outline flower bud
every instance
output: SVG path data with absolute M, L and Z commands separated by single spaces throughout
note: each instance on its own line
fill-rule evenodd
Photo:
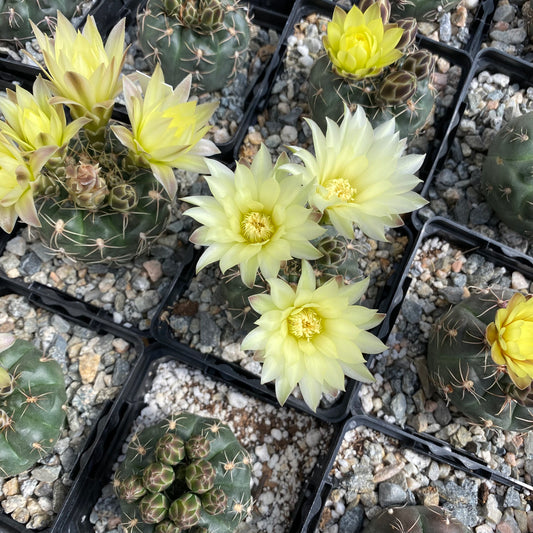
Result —
M 416 90 L 417 82 L 416 76 L 409 72 L 402 70 L 389 73 L 384 79 L 378 93 L 379 99 L 387 105 L 395 105 L 404 102 L 413 96 Z
M 404 31 L 397 46 L 397 48 L 404 51 L 411 47 L 415 42 L 418 26 L 417 22 L 415 18 L 409 17 L 395 21 L 396 26 L 404 30 Z
M 78 165 L 71 165 L 65 168 L 66 180 L 65 184 L 73 202 L 80 207 L 88 209 L 96 209 L 105 201 L 108 191 L 105 180 L 100 177 L 100 168 L 98 164 L 79 163 Z
M 411 72 L 420 80 L 428 78 L 433 73 L 435 66 L 435 56 L 430 52 L 426 50 L 420 50 L 408 55 L 405 59 L 402 66 L 403 70 Z
M 359 9 L 364 13 L 371 5 L 375 4 L 379 4 L 381 16 L 383 23 L 387 24 L 389 20 L 391 12 L 391 5 L 389 0 L 361 0 L 359 3 Z

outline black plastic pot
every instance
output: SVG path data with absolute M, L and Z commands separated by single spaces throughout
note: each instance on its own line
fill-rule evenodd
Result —
M 129 343 L 139 359 L 143 357 L 144 348 L 142 340 L 124 328 L 117 326 L 81 302 L 68 298 L 54 290 L 35 283 L 29 286 L 15 282 L 0 275 L 0 297 L 12 294 L 23 297 L 25 302 L 37 310 L 45 310 L 62 318 L 73 326 L 80 326 L 91 331 L 93 335 L 100 335 L 111 334 Z M 77 454 L 77 458 L 70 472 L 66 472 L 76 487 L 76 481 L 82 472 L 93 469 L 97 461 L 96 456 L 106 452 L 102 442 L 103 430 L 103 425 L 111 409 L 112 400 L 104 400 L 101 411 L 92 424 L 92 428 L 88 434 L 82 447 Z M 0 513 L 0 531 L 4 532 L 19 531 L 28 531 L 24 524 L 20 524 L 4 513 Z M 63 521 L 62 516 L 66 509 L 69 495 L 62 508 L 55 517 L 51 526 L 40 531 L 63 533 Z M 71 491 L 77 492 L 72 487 Z
M 173 352 L 166 347 L 156 344 L 147 349 L 142 359 L 138 361 L 103 425 L 98 446 L 91 455 L 90 460 L 81 470 L 65 503 L 65 510 L 52 533 L 88 533 L 93 531 L 93 527 L 88 518 L 104 486 L 111 481 L 113 473 L 113 465 L 121 453 L 134 421 L 145 406 L 144 395 L 151 387 L 156 369 L 160 363 L 173 362 L 180 363 L 187 362 L 187 356 L 177 352 Z M 271 403 L 272 400 L 253 390 L 243 387 L 238 380 L 231 380 L 217 372 L 212 366 L 205 364 L 197 366 L 205 376 L 221 382 L 247 396 Z M 301 497 L 292 515 L 294 519 L 291 531 L 299 531 L 301 512 L 298 507 L 303 504 L 305 498 Z M 313 469 L 313 477 L 322 470 L 327 459 L 325 456 L 319 456 Z M 341 425 L 333 427 L 338 431 Z

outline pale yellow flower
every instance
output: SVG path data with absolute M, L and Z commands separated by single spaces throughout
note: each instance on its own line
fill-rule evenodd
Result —
M 268 280 L 271 294 L 261 294 L 250 297 L 250 305 L 262 316 L 256 321 L 257 327 L 243 339 L 242 348 L 246 350 L 256 350 L 263 363 L 261 382 L 265 383 L 275 380 L 276 394 L 281 405 L 298 384 L 305 401 L 314 412 L 323 393 L 344 390 L 344 375 L 368 383 L 374 379 L 365 365 L 364 353 L 373 354 L 382 352 L 387 347 L 376 337 L 367 331 L 380 323 L 384 317 L 373 310 L 353 304 L 361 298 L 368 286 L 368 279 L 351 285 L 344 285 L 341 279 L 334 278 L 318 288 L 312 266 L 306 261 L 302 261 L 302 272 L 296 289 L 277 277 Z
M 303 173 L 303 181 L 313 183 L 309 200 L 311 205 L 327 216 L 337 231 L 347 238 L 354 238 L 354 223 L 370 238 L 386 241 L 385 227 L 396 227 L 404 224 L 400 214 L 414 210 L 428 203 L 419 195 L 411 190 L 421 182 L 414 174 L 422 164 L 425 155 L 402 155 L 406 145 L 406 139 L 401 140 L 395 130 L 394 119 L 380 125 L 374 130 L 360 105 L 352 115 L 345 105 L 345 113 L 340 126 L 328 118 L 326 135 L 324 135 L 317 124 L 311 120 L 307 120 L 312 132 L 315 155 L 299 146 L 290 148 L 304 162 L 305 168 L 294 164 L 286 165 L 287 169 L 296 174 Z
M 209 264 L 219 261 L 222 272 L 238 264 L 242 279 L 249 288 L 254 284 L 258 269 L 268 278 L 277 276 L 282 262 L 293 258 L 315 259 L 322 255 L 309 241 L 321 235 L 324 231 L 311 217 L 311 210 L 305 207 L 307 194 L 298 177 L 288 175 L 279 168 L 287 159 L 282 155 L 273 166 L 267 147 L 262 145 L 250 168 L 238 163 L 234 173 L 224 165 L 215 161 L 206 161 L 212 176 L 205 177 L 213 196 L 194 196 L 183 199 L 199 207 L 189 209 L 186 214 L 204 225 L 194 232 L 190 239 L 194 243 L 208 247 L 197 264 L 197 271 Z
M 394 25 L 384 25 L 381 15 L 379 3 L 375 3 L 368 7 L 364 13 L 355 5 L 347 13 L 336 5 L 332 20 L 327 27 L 327 35 L 323 40 L 326 51 L 338 74 L 344 77 L 359 79 L 379 74 L 383 68 L 395 62 L 402 57 L 403 53 L 396 48 L 402 36 L 404 30 Z
M 519 389 L 523 389 L 529 386 L 533 380 L 533 297 L 526 298 L 522 293 L 515 293 L 505 308 L 498 309 L 494 321 L 486 327 L 486 338 L 491 346 L 491 357 L 497 365 L 505 365 L 509 376 Z
M 67 124 L 63 106 L 59 104 L 50 104 L 51 93 L 43 79 L 39 75 L 33 85 L 33 94 L 17 85 L 15 92 L 7 88 L 7 98 L 0 98 L 0 110 L 4 116 L 5 122 L 0 121 L 0 129 L 17 143 L 20 149 L 29 152 L 45 146 L 53 146 L 60 148 L 68 144 L 82 126 L 89 121 L 85 118 L 79 118 Z
M 14 146 L 10 140 L 0 133 L 0 227 L 8 233 L 12 231 L 18 216 L 29 225 L 36 226 L 40 225 L 33 198 L 33 190 L 37 182 L 41 168 L 57 149 L 53 147 L 44 147 L 32 152 L 27 162 L 17 147 Z
M 123 78 L 124 92 L 128 114 L 131 123 L 132 131 L 122 126 L 112 126 L 112 130 L 118 138 L 142 164 L 149 165 L 156 178 L 164 186 L 171 198 L 175 196 L 177 189 L 176 179 L 172 169 L 177 168 L 198 172 L 207 172 L 204 157 L 219 153 L 215 143 L 202 138 L 210 128 L 208 121 L 218 105 L 218 101 L 197 105 L 196 100 L 188 101 L 191 85 L 191 76 L 186 77 L 175 89 L 165 83 L 161 67 L 157 65 L 151 78 L 140 73 L 134 75 L 142 87 L 127 77 Z
M 42 51 L 47 73 L 53 85 L 56 96 L 54 102 L 68 105 L 74 118 L 87 117 L 93 121 L 87 128 L 96 131 L 107 123 L 111 115 L 114 99 L 121 91 L 120 75 L 125 57 L 124 43 L 125 23 L 124 18 L 112 29 L 104 47 L 101 35 L 98 31 L 93 17 L 89 16 L 82 32 L 76 30 L 65 16 L 58 12 L 57 23 L 54 39 L 41 32 L 32 22 L 34 34 Z

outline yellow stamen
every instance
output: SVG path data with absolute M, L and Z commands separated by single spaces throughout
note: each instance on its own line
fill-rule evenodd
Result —
M 242 234 L 247 241 L 251 243 L 261 243 L 269 240 L 274 232 L 274 226 L 270 217 L 270 216 L 260 212 L 252 211 L 245 215 L 241 223 L 241 228 Z
M 327 189 L 329 193 L 328 198 L 329 200 L 333 195 L 346 202 L 353 201 L 355 198 L 357 191 L 356 189 L 352 187 L 348 180 L 343 178 L 337 178 L 330 180 L 327 184 Z
M 305 338 L 309 341 L 313 337 L 321 332 L 322 327 L 321 318 L 313 309 L 305 308 L 288 317 L 289 332 L 298 339 Z

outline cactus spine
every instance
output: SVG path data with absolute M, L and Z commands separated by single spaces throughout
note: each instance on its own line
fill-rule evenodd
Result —
M 437 321 L 432 330 L 428 347 L 427 360 L 430 376 L 441 393 L 461 412 L 476 422 L 486 426 L 518 431 L 529 430 L 533 425 L 533 394 L 531 385 L 523 389 L 519 389 L 510 378 L 505 366 L 498 365 L 491 359 L 491 349 L 485 335 L 486 328 L 494 319 L 498 309 L 506 307 L 513 293 L 508 290 L 504 291 L 482 290 L 454 306 Z
M 143 533 L 162 533 L 186 530 L 203 531 L 214 533 L 231 533 L 251 509 L 252 501 L 250 494 L 250 460 L 246 451 L 238 442 L 228 426 L 213 418 L 207 418 L 187 413 L 182 413 L 143 430 L 133 438 L 128 447 L 125 459 L 115 475 L 115 488 L 120 500 L 125 530 Z
M 72 0 L 0 0 L 0 40 L 24 40 L 33 38 L 32 27 L 31 29 L 30 20 L 34 22 L 39 28 L 43 32 L 49 33 L 55 26 L 57 11 L 63 13 L 67 18 L 71 18 L 76 12 L 78 8 L 79 2 Z
M 31 343 L 23 340 L 14 340 L 13 336 L 1 333 L 0 344 L 5 348 L 4 340 L 9 337 L 8 347 L 0 352 L 0 477 L 14 476 L 33 466 L 38 460 L 49 454 L 58 438 L 65 416 L 64 405 L 66 401 L 65 385 L 62 370 L 57 362 L 43 358 L 42 352 Z
M 209 92 L 221 89 L 230 84 L 244 58 L 250 39 L 250 23 L 247 16 L 247 11 L 234 0 L 148 0 L 145 10 L 138 15 L 138 37 L 140 45 L 150 63 L 160 63 L 167 82 L 175 86 L 189 74 L 193 75 L 193 88 L 198 92 Z
M 533 235 L 533 175 L 531 171 L 531 166 L 533 159 L 533 111 L 512 119 L 496 134 L 490 146 L 484 164 L 481 179 L 481 186 L 488 202 L 502 222 L 515 231 L 528 235 Z
M 389 22 L 390 7 L 389 0 L 379 0 L 384 29 L 401 28 L 404 32 L 396 48 L 404 54 L 393 63 L 383 68 L 380 72 L 359 76 L 352 76 L 345 72 L 340 72 L 331 61 L 328 54 L 319 57 L 312 67 L 309 78 L 308 100 L 313 120 L 325 131 L 328 117 L 337 122 L 342 118 L 345 104 L 352 110 L 358 105 L 362 106 L 374 127 L 394 117 L 401 137 L 413 137 L 421 131 L 430 119 L 434 106 L 434 92 L 430 82 L 435 66 L 435 58 L 429 51 L 418 50 L 414 42 L 417 28 L 415 19 L 401 19 L 393 24 Z M 369 1 L 359 4 L 362 11 L 372 6 L 374 2 Z
M 407 507 L 385 509 L 382 513 L 375 518 L 364 528 L 362 533 L 396 533 L 400 532 L 419 533 L 471 533 L 471 529 L 448 515 L 444 509 L 434 506 L 405 506 Z

